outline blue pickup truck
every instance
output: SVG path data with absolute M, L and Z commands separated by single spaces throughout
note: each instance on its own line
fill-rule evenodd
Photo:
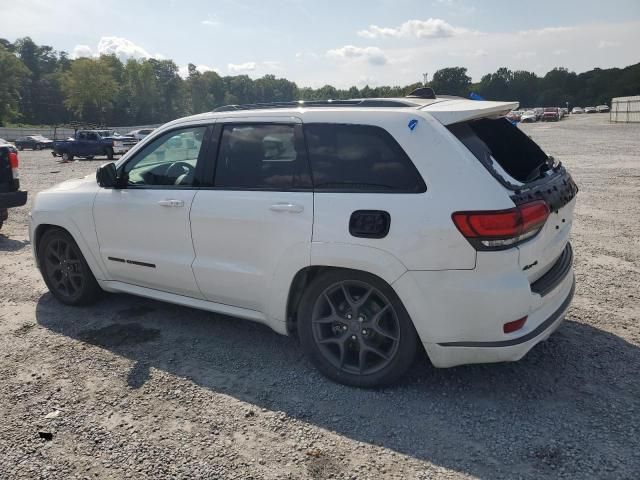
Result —
M 67 140 L 53 142 L 53 155 L 62 157 L 62 161 L 71 161 L 75 157 L 91 159 L 97 156 L 105 156 L 110 160 L 114 159 L 114 155 L 120 155 L 125 153 L 138 142 L 135 138 L 127 136 L 120 136 L 115 132 L 108 130 L 80 130 L 76 132 L 75 137 Z

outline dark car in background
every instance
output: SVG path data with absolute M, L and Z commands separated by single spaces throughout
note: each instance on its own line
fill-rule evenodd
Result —
M 18 170 L 18 156 L 17 149 L 11 144 L 2 141 L 0 144 L 0 228 L 5 220 L 8 218 L 8 209 L 26 204 L 27 198 L 27 192 L 20 189 Z
M 561 115 L 560 111 L 558 107 L 545 107 L 544 110 L 542 117 L 542 121 L 558 121 L 561 119 Z
M 114 155 L 121 155 L 125 153 L 138 142 L 135 138 L 127 136 L 122 136 L 111 130 L 78 130 L 74 137 L 63 141 L 54 141 L 53 146 L 53 155 L 62 157 L 63 161 L 67 162 L 73 160 L 74 157 L 92 159 L 96 156 L 105 156 L 110 160 L 114 158 Z
M 18 150 L 30 149 L 33 150 L 51 149 L 53 146 L 53 140 L 50 139 L 41 135 L 32 135 L 30 136 L 26 136 L 20 137 L 15 141 L 15 145 Z

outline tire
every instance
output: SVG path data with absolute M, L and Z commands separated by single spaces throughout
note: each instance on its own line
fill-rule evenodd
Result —
M 406 372 L 414 360 L 418 345 L 418 337 L 410 317 L 393 289 L 378 277 L 364 272 L 339 269 L 319 274 L 306 289 L 301 299 L 297 323 L 299 339 L 306 354 L 318 370 L 331 380 L 347 385 L 367 388 L 388 385 L 398 381 Z
M 24 147 L 22 145 L 18 145 L 16 146 L 17 150 L 22 151 L 23 151 Z
M 78 246 L 69 233 L 59 228 L 55 228 L 47 231 L 42 238 L 38 247 L 38 257 L 42 276 L 49 290 L 56 299 L 62 303 L 74 306 L 91 304 L 97 300 L 101 292 L 98 284 Z
M 109 147 L 105 151 L 105 155 L 106 155 L 108 160 L 113 160 L 114 156 L 114 154 L 113 149 Z
M 68 152 L 66 151 L 62 153 L 62 159 L 64 162 L 68 162 L 72 161 L 74 157 Z

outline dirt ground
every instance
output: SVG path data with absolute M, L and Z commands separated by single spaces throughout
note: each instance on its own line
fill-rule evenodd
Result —
M 580 188 L 573 234 L 577 293 L 565 323 L 547 342 L 539 345 L 518 363 L 435 370 L 421 357 L 403 383 L 392 388 L 365 391 L 336 385 L 321 377 L 308 363 L 294 338 L 282 337 L 261 326 L 245 321 L 125 295 L 106 295 L 95 307 L 71 308 L 57 303 L 48 293 L 33 263 L 27 229 L 29 205 L 12 211 L 0 234 L 0 478 L 153 478 L 233 478 L 244 479 L 313 478 L 377 479 L 384 478 L 585 478 L 638 479 L 640 473 L 640 125 L 612 125 L 605 114 L 575 116 L 553 124 L 529 124 L 521 127 L 547 150 L 569 167 Z M 48 152 L 21 152 L 21 181 L 32 199 L 37 192 L 63 180 L 93 172 L 103 159 L 58 165 Z

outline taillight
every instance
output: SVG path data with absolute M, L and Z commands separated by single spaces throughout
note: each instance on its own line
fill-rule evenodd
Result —
M 512 247 L 536 235 L 545 223 L 550 213 L 547 203 L 540 200 L 520 205 L 512 209 L 495 211 L 477 211 L 457 212 L 453 213 L 452 218 L 457 228 L 477 250 L 499 250 Z
M 12 177 L 14 180 L 19 178 L 19 172 L 18 167 L 19 165 L 18 156 L 16 152 L 9 152 L 8 156 L 10 167 L 12 171 Z

